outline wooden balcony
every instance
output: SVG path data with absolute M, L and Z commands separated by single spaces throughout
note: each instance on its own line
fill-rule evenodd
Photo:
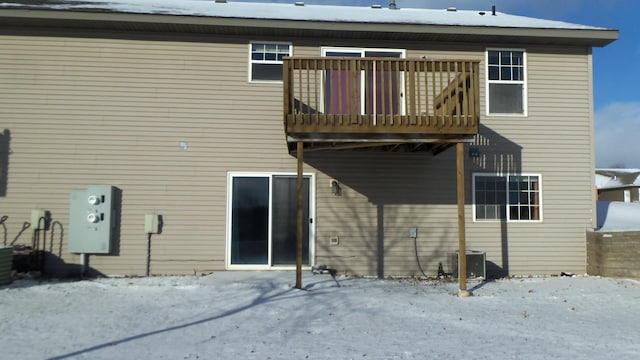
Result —
M 432 144 L 453 143 L 477 134 L 479 127 L 479 61 L 381 58 L 315 57 L 289 57 L 284 59 L 284 124 L 288 143 L 292 151 L 296 142 L 301 141 L 305 143 L 305 147 L 319 149 L 372 147 L 405 144 Z

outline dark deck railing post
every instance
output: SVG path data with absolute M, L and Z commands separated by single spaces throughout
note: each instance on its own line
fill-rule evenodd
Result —
M 290 112 L 290 101 L 291 97 L 290 90 L 291 88 L 290 83 L 290 79 L 291 59 L 284 59 L 283 62 L 283 106 L 284 120 L 285 132 L 288 132 L 287 122 L 288 116 Z

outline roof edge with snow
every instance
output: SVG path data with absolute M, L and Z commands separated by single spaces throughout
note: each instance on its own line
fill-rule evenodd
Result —
M 498 13 L 494 16 L 487 12 L 464 10 L 451 11 L 445 10 L 404 8 L 398 10 L 358 7 L 356 12 L 352 6 L 307 5 L 256 3 L 217 3 L 211 0 L 80 0 L 39 1 L 25 0 L 0 3 L 0 27 L 72 27 L 102 29 L 174 32 L 218 33 L 223 32 L 237 34 L 260 31 L 266 35 L 317 36 L 346 35 L 355 36 L 370 33 L 381 39 L 395 39 L 401 36 L 408 40 L 439 40 L 463 42 L 469 41 L 556 44 L 569 44 L 595 46 L 604 46 L 618 39 L 618 30 Z

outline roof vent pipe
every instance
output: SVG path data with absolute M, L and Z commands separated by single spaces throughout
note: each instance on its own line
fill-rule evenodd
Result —
M 494 4 L 492 7 L 492 16 L 496 16 L 496 7 Z
M 397 9 L 397 7 L 395 1 L 396 0 L 390 0 L 388 7 L 390 9 Z

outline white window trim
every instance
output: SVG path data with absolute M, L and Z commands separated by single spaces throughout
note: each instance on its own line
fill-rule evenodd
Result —
M 472 218 L 474 223 L 493 223 L 505 221 L 511 223 L 543 223 L 543 184 L 542 175 L 539 173 L 520 173 L 516 174 L 492 173 L 472 173 Z M 509 191 L 508 187 L 509 183 L 509 176 L 534 176 L 538 177 L 540 189 L 539 190 L 539 220 L 510 220 L 509 201 Z M 476 177 L 495 177 L 498 176 L 507 177 L 506 186 L 506 220 L 498 219 L 477 219 L 476 216 L 476 190 L 475 192 Z
M 334 51 L 337 52 L 352 52 L 354 53 L 359 52 L 363 58 L 367 51 L 382 52 L 396 52 L 401 53 L 401 58 L 406 58 L 406 49 L 388 48 L 380 48 L 358 47 L 344 47 L 326 46 L 322 46 L 321 49 L 321 56 L 326 56 L 326 53 Z
M 269 221 L 268 236 L 268 255 L 269 263 L 264 265 L 255 265 L 231 264 L 231 232 L 232 226 L 231 222 L 232 218 L 232 182 L 234 177 L 262 177 L 269 178 L 269 204 L 272 203 L 273 183 L 272 179 L 276 176 L 297 176 L 296 172 L 227 172 L 227 191 L 225 245 L 225 269 L 230 270 L 290 270 L 295 268 L 295 265 L 287 266 L 271 266 L 272 254 L 272 225 Z M 303 177 L 309 177 L 309 217 L 314 220 L 309 224 L 309 266 L 303 266 L 304 269 L 310 269 L 315 263 L 315 246 L 316 212 L 316 188 L 315 173 L 303 173 Z M 272 214 L 272 207 L 269 205 L 269 217 L 271 220 Z
M 321 56 L 326 57 L 327 52 L 359 53 L 364 58 L 367 51 L 397 53 L 401 54 L 400 59 L 406 59 L 406 49 L 384 48 L 371 48 L 349 47 L 339 47 L 323 46 L 321 49 Z M 361 76 L 361 114 L 365 113 L 364 89 L 365 81 L 364 76 Z M 401 111 L 402 115 L 406 114 L 406 105 L 404 100 L 404 95 L 401 95 L 401 99 L 400 103 L 402 107 Z M 324 108 L 324 90 L 320 92 L 321 96 L 320 101 L 321 108 Z M 401 76 L 401 81 L 400 88 L 404 90 L 404 76 Z M 364 70 L 360 73 L 364 74 Z M 324 85 L 324 80 L 322 82 Z
M 269 84 L 278 83 L 282 83 L 282 80 L 252 80 L 252 63 L 271 64 L 283 64 L 283 61 L 274 60 L 270 60 L 256 61 L 252 59 L 252 44 L 266 44 L 289 45 L 289 56 L 293 56 L 293 47 L 292 43 L 286 42 L 271 41 L 267 41 L 251 40 L 248 45 L 248 83 L 265 83 Z
M 516 48 L 485 48 L 485 64 L 484 68 L 485 74 L 485 109 L 486 116 L 499 117 L 528 117 L 528 70 L 527 53 L 526 49 Z M 524 80 L 522 81 L 489 80 L 489 74 L 488 70 L 489 64 L 488 55 L 489 51 L 521 51 L 523 54 Z M 490 113 L 489 98 L 489 86 L 491 83 L 498 84 L 523 84 L 523 113 Z

